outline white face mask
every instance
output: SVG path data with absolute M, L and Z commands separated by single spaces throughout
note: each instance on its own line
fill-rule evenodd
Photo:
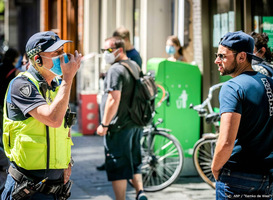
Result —
M 116 56 L 113 54 L 117 51 L 118 51 L 118 49 L 115 51 L 111 53 L 107 51 L 105 51 L 103 55 L 104 59 L 107 64 L 113 64 L 115 62 L 116 58 L 118 58 L 120 54 L 119 54 Z

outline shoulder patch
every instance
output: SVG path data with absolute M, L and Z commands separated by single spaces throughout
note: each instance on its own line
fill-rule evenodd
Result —
M 20 93 L 24 96 L 27 97 L 29 97 L 30 96 L 32 91 L 31 86 L 30 84 L 24 84 L 23 86 L 19 88 Z

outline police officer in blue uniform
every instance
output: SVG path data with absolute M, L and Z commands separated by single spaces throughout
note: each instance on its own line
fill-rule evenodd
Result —
M 63 46 L 69 40 L 62 40 L 53 31 L 35 33 L 28 41 L 26 45 L 26 51 L 31 63 L 28 71 L 20 74 L 10 82 L 6 95 L 4 109 L 4 123 L 3 140 L 5 151 L 11 162 L 5 188 L 2 194 L 2 199 L 64 199 L 68 198 L 71 185 L 70 177 L 72 164 L 71 155 L 71 147 L 72 143 L 70 135 L 71 118 L 75 117 L 68 109 L 69 98 L 73 79 L 80 66 L 81 56 L 76 50 L 75 55 L 71 54 L 65 54 Z

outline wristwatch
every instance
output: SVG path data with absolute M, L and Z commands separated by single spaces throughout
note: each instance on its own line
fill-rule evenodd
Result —
M 100 123 L 101 126 L 105 128 L 108 128 L 109 126 L 110 125 L 105 125 L 102 123 Z
M 73 161 L 72 156 L 69 164 L 71 165 L 72 168 L 74 164 L 74 159 Z

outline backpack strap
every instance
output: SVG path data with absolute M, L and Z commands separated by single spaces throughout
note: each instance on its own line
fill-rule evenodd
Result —
M 138 72 L 134 71 L 130 65 L 128 63 L 120 61 L 119 63 L 128 69 L 128 70 L 137 81 L 141 76 L 142 78 L 143 74 L 139 66 L 137 65 L 135 65 L 137 70 L 138 70 Z

